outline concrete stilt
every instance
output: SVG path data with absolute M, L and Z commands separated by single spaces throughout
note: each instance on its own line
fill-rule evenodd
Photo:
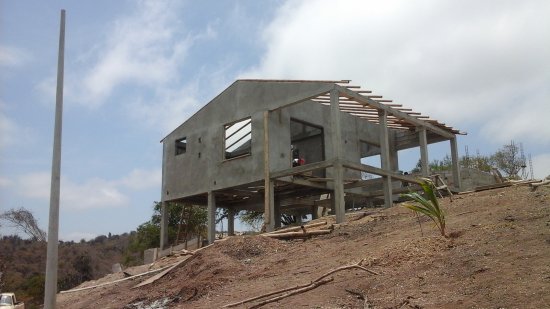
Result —
M 215 239 L 216 227 L 215 222 L 216 206 L 215 195 L 213 191 L 209 191 L 208 194 L 208 207 L 207 211 L 208 221 L 208 243 L 210 244 L 214 243 Z
M 452 166 L 453 178 L 454 187 L 459 190 L 460 190 L 461 186 L 461 180 L 459 162 L 458 149 L 456 136 L 455 138 L 450 139 L 451 153 Z
M 230 208 L 228 210 L 228 236 L 234 236 L 235 234 L 234 227 L 234 223 L 235 213 L 234 209 Z
M 345 221 L 345 201 L 343 179 L 343 167 L 340 158 L 342 158 L 342 145 L 340 117 L 339 98 L 339 93 L 337 89 L 333 89 L 330 93 L 331 123 L 331 128 L 332 148 L 333 156 L 336 160 L 333 167 L 334 189 L 334 207 L 337 223 L 341 223 Z
M 169 222 L 167 204 L 164 200 L 161 203 L 161 226 L 160 245 L 160 249 L 163 250 L 168 246 L 168 220 Z
M 418 127 L 419 133 L 420 152 L 421 158 L 421 173 L 423 177 L 427 177 L 430 175 L 429 166 L 428 150 L 427 145 L 427 135 L 426 128 L 424 127 Z
M 390 172 L 391 168 L 390 162 L 389 143 L 389 134 L 387 124 L 387 117 L 388 115 L 386 110 L 379 110 L 380 141 L 381 155 L 381 168 Z M 384 197 L 385 203 L 385 207 L 390 207 L 393 205 L 391 176 L 384 176 L 383 185 Z
M 281 226 L 281 205 L 280 198 L 276 197 L 274 197 L 274 210 L 273 214 L 274 228 L 280 228 Z

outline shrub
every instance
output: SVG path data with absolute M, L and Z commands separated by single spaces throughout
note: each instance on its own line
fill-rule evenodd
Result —
M 437 197 L 435 193 L 435 187 L 433 183 L 430 179 L 425 178 L 421 178 L 421 186 L 424 192 L 424 196 L 416 192 L 411 192 L 406 194 L 402 194 L 403 197 L 407 197 L 411 199 L 416 202 L 416 204 L 408 203 L 404 203 L 402 206 L 418 213 L 421 213 L 429 217 L 435 224 L 438 228 L 442 236 L 446 237 L 445 226 L 445 216 L 443 211 L 440 207 Z

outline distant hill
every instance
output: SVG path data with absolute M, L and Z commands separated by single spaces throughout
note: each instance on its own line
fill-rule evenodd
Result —
M 96 279 L 102 277 L 111 272 L 113 264 L 127 262 L 134 264 L 140 260 L 139 253 L 130 254 L 128 249 L 134 233 L 118 235 L 99 236 L 90 241 L 72 242 L 59 242 L 59 255 L 58 290 L 65 290 L 76 286 L 85 281 Z M 27 308 L 37 308 L 43 301 L 45 270 L 47 243 L 28 240 L 15 235 L 0 237 L 0 271 L 2 275 L 0 279 L 0 291 L 6 291 L 15 292 L 18 298 L 26 302 Z

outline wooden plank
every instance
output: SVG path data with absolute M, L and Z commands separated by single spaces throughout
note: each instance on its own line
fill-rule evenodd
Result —
M 390 176 L 395 179 L 411 183 L 421 184 L 422 183 L 415 178 L 411 176 L 407 176 L 397 173 L 385 170 L 371 166 L 353 162 L 349 161 L 343 161 L 343 165 L 344 167 L 369 173 L 381 176 Z
M 288 176 L 296 175 L 315 170 L 319 169 L 326 168 L 333 166 L 335 160 L 331 159 L 332 160 L 328 160 L 307 164 L 287 169 L 273 172 L 271 172 L 270 177 L 271 179 L 275 179 L 283 177 Z
M 132 289 L 141 287 L 152 283 L 158 280 L 178 266 L 185 262 L 189 260 L 192 256 L 189 256 L 184 259 L 174 264 L 170 267 L 162 272 L 148 279 L 133 287 L 134 288 Z

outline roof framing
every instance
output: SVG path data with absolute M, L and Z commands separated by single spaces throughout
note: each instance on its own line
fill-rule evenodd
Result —
M 379 124 L 379 111 L 387 111 L 387 127 L 394 129 L 399 129 L 411 131 L 416 131 L 419 127 L 423 127 L 430 131 L 448 139 L 452 139 L 458 134 L 462 135 L 466 134 L 445 124 L 420 113 L 421 112 L 415 112 L 410 108 L 404 108 L 402 104 L 393 103 L 393 100 L 383 99 L 383 95 L 374 95 L 371 90 L 365 90 L 358 86 L 349 84 L 351 80 L 269 80 L 245 79 L 243 81 L 272 82 L 305 83 L 309 82 L 316 83 L 326 83 L 329 87 L 325 90 L 315 95 L 311 95 L 278 107 L 273 110 L 278 110 L 283 108 L 310 100 L 326 106 L 330 106 L 330 90 L 335 89 L 339 92 L 339 108 L 341 111 L 377 124 Z

